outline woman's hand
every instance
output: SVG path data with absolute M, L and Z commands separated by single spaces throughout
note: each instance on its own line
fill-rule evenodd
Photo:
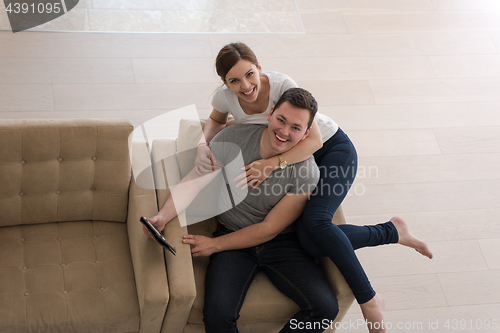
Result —
M 257 188 L 274 170 L 278 168 L 277 156 L 269 159 L 261 159 L 253 162 L 247 165 L 243 169 L 246 171 L 234 178 L 234 181 L 240 181 L 235 187 L 240 187 L 241 185 L 241 190 L 253 185 L 252 189 Z
M 197 174 L 201 176 L 209 173 L 221 168 L 222 167 L 221 163 L 216 160 L 211 151 L 209 147 L 205 144 L 197 146 L 197 155 L 195 161 L 195 170 Z
M 191 249 L 192 257 L 205 256 L 209 256 L 214 253 L 218 251 L 215 245 L 216 241 L 212 238 L 200 235 L 184 235 L 182 243 L 186 244 L 190 244 L 195 246 Z

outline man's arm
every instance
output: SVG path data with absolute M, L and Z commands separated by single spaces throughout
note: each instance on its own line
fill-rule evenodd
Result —
M 311 192 L 308 193 L 294 194 L 287 193 L 273 208 L 266 217 L 263 222 L 251 225 L 237 231 L 218 237 L 213 238 L 197 235 L 184 235 L 183 243 L 191 244 L 195 246 L 192 250 L 193 257 L 200 256 L 207 256 L 213 253 L 228 250 L 247 248 L 264 243 L 276 237 L 282 231 L 299 217 L 305 206 L 307 199 Z
M 206 186 L 220 173 L 220 169 L 205 175 L 201 176 L 193 168 L 172 190 L 166 201 L 156 216 L 149 219 L 150 222 L 160 231 L 162 231 L 167 223 L 185 210 L 191 203 L 202 189 Z M 148 237 L 153 239 L 146 227 L 144 225 L 143 230 Z

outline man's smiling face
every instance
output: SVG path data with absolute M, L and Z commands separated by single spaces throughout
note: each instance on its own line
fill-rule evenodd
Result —
M 308 110 L 295 107 L 286 101 L 277 108 L 271 111 L 268 117 L 269 124 L 267 134 L 271 149 L 277 154 L 282 153 L 290 149 L 302 140 L 306 138 L 309 133 L 310 129 L 308 125 L 310 114 Z

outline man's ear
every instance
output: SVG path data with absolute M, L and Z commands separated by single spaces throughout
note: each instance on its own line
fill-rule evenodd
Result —
M 305 139 L 308 135 L 310 133 L 311 127 L 309 127 L 306 131 L 302 138 L 301 137 L 301 141 Z
M 274 110 L 274 106 L 273 106 L 270 111 L 268 115 L 267 121 L 269 122 L 272 114 L 273 114 Z

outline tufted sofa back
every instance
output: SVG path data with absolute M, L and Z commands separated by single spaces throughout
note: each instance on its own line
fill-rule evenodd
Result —
M 78 120 L 0 120 L 0 227 L 18 225 L 68 221 L 96 220 L 120 222 L 125 222 L 127 215 L 128 194 L 131 172 L 129 153 L 129 135 L 133 131 L 133 127 L 128 120 Z

